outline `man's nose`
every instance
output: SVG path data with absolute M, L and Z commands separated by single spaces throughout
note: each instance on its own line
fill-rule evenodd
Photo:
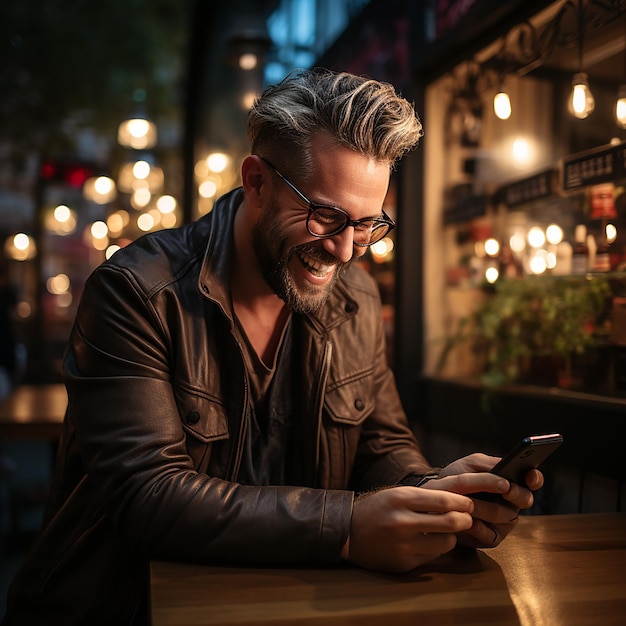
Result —
M 362 253 L 356 253 L 362 249 L 354 246 L 354 226 L 347 226 L 345 229 L 336 235 L 327 238 L 323 240 L 325 249 L 339 261 L 343 263 L 348 263 L 355 255 L 360 257 Z

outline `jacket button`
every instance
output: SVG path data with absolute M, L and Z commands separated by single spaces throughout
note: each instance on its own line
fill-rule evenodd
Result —
M 345 304 L 345 309 L 344 309 L 346 313 L 350 314 L 356 311 L 357 307 L 356 303 L 350 301 Z
M 362 399 L 356 399 L 354 403 L 355 408 L 359 411 L 361 411 L 364 409 L 365 405 Z
M 200 413 L 197 411 L 192 411 L 190 412 L 189 412 L 186 419 L 189 424 L 195 424 L 199 422 L 200 418 Z

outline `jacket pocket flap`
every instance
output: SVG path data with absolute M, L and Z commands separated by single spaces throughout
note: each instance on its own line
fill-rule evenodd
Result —
M 185 432 L 205 443 L 228 438 L 228 421 L 225 408 L 221 402 L 215 398 L 208 397 L 192 393 L 188 391 L 179 389 L 177 393 L 177 402 L 183 428 Z
M 374 408 L 373 381 L 370 375 L 338 386 L 327 391 L 325 398 L 325 406 L 332 420 L 336 422 L 354 425 L 362 423 L 372 412 Z

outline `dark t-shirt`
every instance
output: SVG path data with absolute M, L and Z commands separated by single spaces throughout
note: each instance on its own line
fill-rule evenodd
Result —
M 294 385 L 297 369 L 293 349 L 293 315 L 286 324 L 271 368 L 267 367 L 259 357 L 241 327 L 236 325 L 244 351 L 244 358 L 250 384 L 247 431 L 244 454 L 238 480 L 241 484 L 262 485 L 276 485 L 293 484 L 299 471 L 297 464 L 298 453 L 294 442 L 298 426 L 294 414 Z

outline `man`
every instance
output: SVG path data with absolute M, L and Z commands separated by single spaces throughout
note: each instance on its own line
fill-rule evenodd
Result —
M 12 587 L 6 624 L 145 624 L 149 558 L 191 560 L 207 563 L 268 564 L 339 564 L 343 559 L 358 566 L 392 572 L 407 571 L 450 550 L 457 544 L 494 547 L 514 528 L 519 510 L 529 506 L 544 477 L 536 469 L 528 474 L 525 488 L 487 473 L 498 459 L 475 453 L 436 472 L 424 457 L 407 423 L 386 357 L 379 296 L 374 280 L 353 262 L 394 226 L 382 208 L 393 164 L 421 137 L 421 125 L 411 105 L 388 85 L 354 76 L 320 71 L 295 72 L 260 96 L 248 116 L 251 153 L 241 165 L 242 186 L 219 200 L 211 214 L 184 228 L 147 235 L 101 264 L 87 283 L 63 365 L 69 401 L 56 475 L 41 537 Z M 501 504 L 471 499 L 467 494 L 487 491 L 503 494 Z

